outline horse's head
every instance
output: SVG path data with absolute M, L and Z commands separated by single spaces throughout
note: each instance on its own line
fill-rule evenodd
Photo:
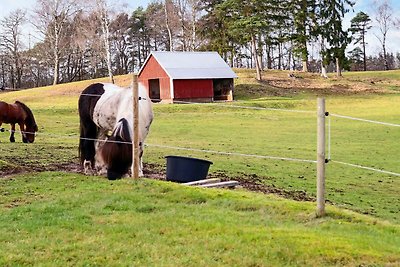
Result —
M 24 119 L 25 128 L 24 132 L 22 134 L 22 139 L 24 143 L 33 143 L 35 139 L 36 133 L 38 131 L 38 127 L 35 120 L 34 116 L 31 110 L 23 103 L 19 101 L 14 102 L 22 109 L 25 114 L 25 121 Z
M 38 131 L 38 127 L 37 127 L 36 123 L 32 124 L 26 124 L 25 127 L 25 133 L 23 133 L 23 142 L 26 143 L 33 143 L 35 139 L 36 133 Z
M 107 175 L 108 179 L 113 180 L 120 178 L 128 172 L 130 167 L 132 163 L 132 140 L 128 121 L 122 117 L 116 125 L 111 135 L 103 146 L 101 152 L 104 161 L 108 166 Z

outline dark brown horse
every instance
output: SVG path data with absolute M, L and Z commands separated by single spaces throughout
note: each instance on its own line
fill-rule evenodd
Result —
M 34 143 L 36 133 L 38 129 L 34 116 L 32 112 L 24 103 L 17 101 L 13 104 L 9 104 L 0 100 L 0 127 L 4 123 L 11 124 L 11 129 L 10 142 L 15 142 L 14 134 L 15 132 L 15 124 L 19 125 L 22 136 L 22 141 L 25 143 Z

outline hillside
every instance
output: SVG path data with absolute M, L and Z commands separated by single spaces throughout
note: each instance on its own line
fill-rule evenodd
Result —
M 321 95 L 332 95 L 371 94 L 400 93 L 400 70 L 389 71 L 385 72 L 344 72 L 342 78 L 337 78 L 334 73 L 329 74 L 330 79 L 325 79 L 316 73 L 307 73 L 287 71 L 282 71 L 272 70 L 263 72 L 263 81 L 258 83 L 255 79 L 255 73 L 251 70 L 242 70 L 235 70 L 239 77 L 236 83 L 236 97 L 239 98 L 251 99 L 255 97 L 276 96 Z
M 400 70 L 367 72 L 344 72 L 342 78 L 337 78 L 334 73 L 329 74 L 330 79 L 325 79 L 316 73 L 307 73 L 288 71 L 269 70 L 263 72 L 263 82 L 258 82 L 255 78 L 255 71 L 246 69 L 234 69 L 238 76 L 235 82 L 235 99 L 252 99 L 261 97 L 276 96 L 320 95 L 338 95 L 361 94 L 388 94 L 400 92 Z M 107 82 L 109 78 L 100 78 L 98 79 L 76 82 L 54 86 L 43 87 L 34 89 L 44 92 L 49 92 L 45 95 L 70 94 L 75 94 L 79 93 L 87 86 L 95 82 Z M 114 77 L 116 84 L 125 87 L 131 85 L 131 74 Z M 6 91 L 0 91 L 0 94 L 8 92 Z M 24 96 L 27 92 L 23 94 L 15 94 Z
M 105 79 L 92 80 L 0 94 L 0 99 L 10 102 L 18 99 L 28 104 L 34 112 L 39 126 L 37 140 L 32 144 L 23 144 L 17 134 L 17 143 L 8 143 L 8 133 L 0 133 L 0 175 L 0 248 L 0 265 L 75 265 L 217 266 L 339 266 L 400 266 L 400 209 L 399 196 L 400 180 L 395 177 L 329 164 L 327 185 L 328 213 L 324 218 L 315 218 L 315 172 L 313 164 L 256 159 L 153 147 L 146 147 L 144 160 L 147 177 L 165 179 L 165 156 L 177 154 L 213 160 L 210 176 L 240 180 L 244 187 L 233 191 L 191 188 L 152 179 L 109 181 L 103 177 L 82 175 L 77 158 L 77 144 L 79 139 L 77 105 L 78 94 L 88 85 Z M 306 114 L 282 114 L 278 111 L 257 111 L 238 109 L 228 109 L 223 105 L 154 105 L 155 117 L 147 142 L 155 144 L 262 155 L 288 155 L 298 158 L 315 159 L 315 118 Z M 397 77 L 400 72 L 363 74 L 346 72 L 344 79 L 322 79 L 318 75 L 295 73 L 295 78 L 289 76 L 287 71 L 268 71 L 264 73 L 265 82 L 256 82 L 253 71 L 239 70 L 235 93 L 240 104 L 315 111 L 315 95 L 326 95 L 329 108 L 337 112 L 370 119 L 399 123 L 399 101 Z M 352 162 L 400 172 L 398 165 L 398 130 L 334 121 L 334 156 Z M 129 86 L 131 75 L 115 77 L 120 86 Z M 265 193 L 248 192 L 245 188 Z

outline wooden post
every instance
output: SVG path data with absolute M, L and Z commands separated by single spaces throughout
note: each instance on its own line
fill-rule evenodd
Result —
M 316 213 L 317 217 L 321 217 L 325 215 L 325 114 L 325 98 L 318 98 L 317 103 L 317 209 Z
M 133 92 L 133 129 L 132 152 L 133 153 L 132 158 L 133 162 L 132 167 L 132 176 L 135 180 L 139 178 L 139 167 L 140 163 L 139 154 L 139 106 L 138 81 L 138 77 L 135 73 L 133 76 L 133 84 L 132 88 Z

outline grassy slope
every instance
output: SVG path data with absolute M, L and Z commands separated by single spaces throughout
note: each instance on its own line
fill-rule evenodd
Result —
M 135 265 L 148 266 L 344 266 L 400 264 L 400 227 L 392 224 L 330 207 L 328 216 L 320 219 L 314 217 L 314 207 L 312 203 L 296 202 L 265 195 L 239 191 L 187 188 L 174 184 L 144 179 L 137 181 L 126 179 L 112 183 L 102 178 L 54 172 L 35 173 L 0 180 L 0 265 L 80 266 L 84 265 L 115 266 Z
M 67 262 L 83 264 L 90 260 L 76 251 L 83 250 L 101 263 L 108 261 L 118 263 L 114 256 L 119 254 L 122 263 L 132 262 L 160 265 L 151 255 L 162 252 L 162 261 L 169 265 L 186 265 L 191 257 L 200 265 L 221 264 L 230 265 L 264 265 L 267 258 L 272 264 L 307 265 L 346 265 L 399 262 L 399 253 L 398 226 L 328 207 L 331 216 L 325 219 L 313 219 L 314 204 L 292 202 L 254 194 L 244 197 L 226 192 L 185 189 L 154 182 L 142 182 L 134 185 L 134 195 L 126 191 L 126 184 L 131 185 L 131 181 L 125 180 L 115 183 L 115 187 L 109 188 L 109 183 L 101 178 L 53 173 L 43 173 L 3 180 L 5 197 L 1 198 L 3 230 L 0 241 L 7 246 L 8 255 L 0 254 L 0 261 L 26 263 Z M 302 158 L 315 158 L 315 121 L 313 117 L 288 114 L 232 110 L 214 106 L 206 107 L 159 105 L 155 107 L 156 119 L 148 139 L 149 143 L 175 145 L 245 153 L 283 155 L 289 150 L 291 156 Z M 33 145 L 8 143 L 6 134 L 0 134 L 2 153 L 0 157 L 0 171 L 9 168 L 48 169 L 55 164 L 67 164 L 76 159 L 78 120 L 76 106 L 78 93 L 93 81 L 1 94 L 0 99 L 8 101 L 23 100 L 34 109 L 42 133 Z M 338 83 L 355 83 L 349 79 L 338 81 L 324 81 L 313 75 L 304 84 L 322 84 L 319 89 L 278 88 L 274 80 L 288 81 L 286 72 L 270 72 L 271 81 L 257 85 L 249 71 L 239 72 L 237 94 L 242 100 L 238 104 L 310 110 L 315 110 L 314 95 L 326 94 L 329 107 L 337 113 L 398 123 L 398 95 L 349 94 L 341 85 L 339 96 L 327 94 Z M 338 204 L 397 222 L 400 208 L 398 197 L 399 179 L 336 165 L 328 165 L 328 199 Z M 305 190 L 313 194 L 315 171 L 312 165 L 229 157 L 192 153 L 193 156 L 208 157 L 214 161 L 212 172 L 222 171 L 231 175 L 260 176 L 264 183 L 292 190 Z M 357 126 L 354 132 L 354 123 L 332 120 L 337 126 L 334 135 L 336 139 L 334 155 L 349 161 L 358 160 L 360 164 L 378 164 L 374 167 L 389 167 L 398 172 L 397 162 L 398 146 L 391 146 L 393 138 L 399 138 L 398 133 L 390 129 L 375 154 L 363 159 L 365 145 L 383 138 L 379 129 L 369 126 Z M 146 151 L 146 162 L 164 164 L 165 155 L 179 152 L 149 147 Z M 136 243 L 121 247 L 121 236 L 137 237 Z M 174 218 L 188 228 L 175 231 L 168 225 L 175 225 Z M 129 76 L 121 76 L 118 82 L 122 85 L 129 85 Z M 49 246 L 44 237 L 51 236 L 60 231 Z M 135 236 L 132 232 L 144 225 L 146 230 Z M 367 81 L 364 86 L 357 82 L 359 88 L 369 88 L 374 85 Z M 166 216 L 165 229 L 156 223 Z M 11 237 L 20 232 L 22 242 Z M 25 248 L 21 258 L 14 252 Z M 91 214 L 101 212 L 99 221 Z M 355 143 L 348 140 L 357 140 L 362 135 L 364 139 Z M 151 246 L 161 240 L 165 242 L 159 246 Z M 228 129 L 228 137 L 219 133 Z M 191 251 L 200 251 L 186 258 Z M 187 239 L 188 232 L 196 238 Z M 34 252 L 34 247 L 40 247 L 39 252 Z M 40 230 L 44 219 L 46 227 Z M 329 236 L 321 240 L 320 234 Z M 198 219 L 192 228 L 194 218 Z M 60 240 L 67 240 L 64 246 Z M 81 230 L 75 223 L 83 226 Z

